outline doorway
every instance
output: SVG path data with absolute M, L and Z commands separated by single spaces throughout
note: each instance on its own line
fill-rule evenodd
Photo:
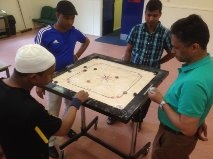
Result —
M 102 25 L 103 23 L 103 28 L 102 35 L 105 35 L 113 32 L 114 20 L 114 6 L 115 0 L 103 0 L 103 20 Z

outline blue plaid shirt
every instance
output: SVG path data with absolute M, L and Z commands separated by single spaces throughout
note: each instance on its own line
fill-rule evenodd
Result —
M 160 68 L 160 60 L 162 56 L 164 49 L 170 52 L 171 52 L 172 47 L 169 32 L 170 31 L 166 28 L 159 22 L 156 28 L 155 32 L 151 33 L 148 32 L 146 25 L 146 23 L 139 24 L 133 27 L 127 39 L 127 42 L 133 46 L 131 56 L 131 63 L 139 65 L 143 65 L 156 68 Z

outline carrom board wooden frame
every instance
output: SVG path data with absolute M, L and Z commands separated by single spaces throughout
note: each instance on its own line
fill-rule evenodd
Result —
M 148 98 L 147 94 L 147 90 L 152 86 L 157 86 L 165 79 L 168 74 L 168 71 L 147 67 L 134 65 L 124 62 L 121 60 L 111 57 L 95 53 L 94 53 L 77 61 L 74 65 L 71 65 L 64 70 L 60 71 L 61 72 L 56 73 L 56 77 L 57 77 L 68 71 L 71 71 L 72 69 L 77 67 L 93 59 L 101 59 L 109 61 L 120 64 L 137 69 L 141 69 L 146 71 L 153 72 L 155 75 L 153 79 L 144 87 L 138 92 L 140 93 L 135 94 L 134 98 L 130 101 L 129 102 L 124 109 L 119 109 L 111 106 L 104 103 L 91 98 L 84 103 L 82 105 L 86 107 L 103 114 L 109 116 L 113 117 L 122 122 L 127 123 L 135 113 L 137 113 L 138 109 L 143 106 L 143 105 L 146 101 Z M 76 92 L 73 91 L 60 86 L 53 82 L 45 86 L 45 89 L 68 99 L 72 99 Z M 105 70 L 108 71 L 110 70 Z

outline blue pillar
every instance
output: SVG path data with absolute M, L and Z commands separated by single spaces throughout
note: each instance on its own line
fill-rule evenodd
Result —
M 144 0 L 123 0 L 122 9 L 121 26 L 121 30 L 120 39 L 125 40 L 126 40 L 127 37 L 133 26 L 142 22 L 143 8 L 144 4 Z

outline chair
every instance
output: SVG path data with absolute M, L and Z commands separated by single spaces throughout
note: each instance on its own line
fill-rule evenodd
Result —
M 55 23 L 56 23 L 57 20 L 56 15 L 56 8 L 54 8 L 50 6 L 44 6 L 43 8 L 42 6 L 40 18 L 35 19 L 35 18 L 31 20 L 35 23 L 39 23 L 38 24 L 46 26 L 47 25 L 51 25 Z
M 7 78 L 10 77 L 9 69 L 10 65 L 3 63 L 5 62 L 0 61 L 0 72 L 6 71 Z

